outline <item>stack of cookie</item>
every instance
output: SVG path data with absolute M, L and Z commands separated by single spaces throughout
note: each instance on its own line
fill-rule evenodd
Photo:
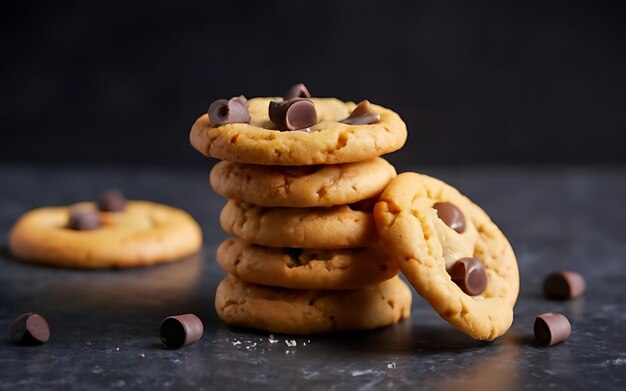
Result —
M 401 148 L 406 139 L 406 127 L 398 115 L 390 110 L 363 101 L 357 105 L 331 98 L 311 98 L 304 85 L 296 85 L 282 98 L 256 98 L 248 101 L 242 96 L 214 102 L 192 127 L 190 141 L 195 148 L 207 156 L 223 159 L 211 171 L 210 179 L 213 190 L 229 199 L 220 216 L 221 228 L 238 238 L 226 239 L 217 249 L 217 261 L 230 275 L 223 280 L 217 289 L 215 305 L 220 318 L 228 324 L 290 334 L 305 334 L 375 328 L 393 324 L 410 315 L 411 291 L 397 276 L 399 267 L 380 246 L 372 211 L 376 199 L 396 173 L 395 168 L 379 156 Z

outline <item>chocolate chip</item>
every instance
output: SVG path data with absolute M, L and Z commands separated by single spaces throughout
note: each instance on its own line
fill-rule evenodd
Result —
M 46 343 L 49 340 L 50 334 L 49 326 L 46 320 L 43 316 L 33 313 L 26 313 L 16 318 L 10 327 L 10 332 L 12 341 L 18 344 L 29 345 Z
M 449 202 L 438 202 L 433 205 L 433 208 L 437 210 L 438 217 L 448 226 L 454 230 L 459 233 L 463 233 L 466 228 L 466 223 L 464 215 L 459 208 L 458 208 L 453 204 Z
M 301 83 L 300 83 L 291 87 L 287 93 L 285 94 L 284 99 L 286 101 L 297 98 L 308 98 L 312 97 L 305 85 Z
M 279 130 L 296 130 L 305 129 L 313 125 L 317 122 L 317 116 L 314 103 L 311 100 L 299 98 L 295 98 L 286 102 L 278 102 L 272 101 L 269 105 L 269 118 L 277 125 Z
M 347 118 L 341 121 L 342 123 L 350 125 L 364 125 L 376 123 L 380 120 L 380 115 L 373 111 L 368 100 L 364 100 L 359 103 Z
M 69 218 L 67 228 L 80 231 L 87 230 L 92 230 L 97 229 L 100 225 L 100 216 L 98 211 L 96 208 L 86 205 L 75 205 L 70 207 L 69 214 Z
M 183 315 L 171 316 L 164 319 L 161 324 L 160 331 L 161 342 L 168 348 L 173 349 L 177 349 L 193 343 L 197 341 L 202 337 L 203 331 L 203 323 L 195 314 L 184 314 Z
M 208 113 L 211 124 L 215 126 L 219 125 L 237 123 L 250 123 L 250 117 L 248 109 L 247 99 L 242 95 L 240 96 L 231 98 L 230 100 L 222 99 L 216 100 L 209 106 Z
M 452 280 L 460 287 L 462 291 L 471 296 L 480 295 L 486 288 L 488 280 L 486 272 L 482 262 L 477 259 L 469 257 L 465 257 L 458 260 L 451 268 L 449 272 Z
M 101 193 L 96 203 L 97 206 L 100 211 L 109 212 L 120 212 L 124 210 L 126 202 L 126 199 L 122 193 L 122 192 L 116 189 L 110 189 Z
M 571 326 L 569 320 L 563 315 L 559 313 L 546 313 L 536 317 L 534 325 L 534 333 L 537 343 L 542 346 L 549 346 L 563 341 L 568 338 L 571 333 Z
M 550 299 L 559 300 L 563 300 L 572 299 L 580 296 L 585 291 L 585 280 L 580 274 L 572 271 L 558 271 L 550 274 L 544 281 L 543 288 L 545 296 Z

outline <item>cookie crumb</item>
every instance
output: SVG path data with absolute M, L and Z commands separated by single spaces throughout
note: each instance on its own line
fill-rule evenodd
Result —
M 387 364 L 387 368 L 391 369 L 395 369 L 396 367 L 396 366 L 395 362 L 394 362 Z
M 297 342 L 294 340 L 285 340 L 286 345 L 289 347 L 293 347 L 297 346 Z
M 143 353 L 139 353 L 139 356 L 143 358 L 145 358 L 145 354 L 142 352 Z
M 232 343 L 233 346 L 240 345 L 241 343 L 242 342 L 237 340 L 233 342 Z
M 278 339 L 274 339 L 274 335 L 272 334 L 270 334 L 268 338 L 269 342 L 273 344 L 276 343 L 280 342 L 279 341 Z
M 120 351 L 120 348 L 118 347 L 115 348 L 116 351 Z

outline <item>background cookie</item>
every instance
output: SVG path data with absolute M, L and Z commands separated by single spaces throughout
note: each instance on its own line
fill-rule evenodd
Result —
M 377 244 L 378 238 L 373 218 L 371 213 L 353 209 L 346 205 L 323 208 L 288 208 L 282 207 L 266 208 L 230 199 L 221 212 L 220 221 L 222 228 L 228 233 L 239 237 L 251 243 L 272 247 L 315 248 L 322 248 L 329 249 L 334 248 L 365 247 Z
M 296 289 L 320 289 L 329 290 L 362 288 L 391 278 L 399 272 L 398 264 L 381 250 L 361 248 L 340 250 L 310 250 L 279 248 L 272 248 L 249 244 L 240 239 L 229 238 L 221 243 L 217 251 L 217 261 L 224 270 L 244 281 L 264 285 Z
M 211 171 L 210 180 L 213 190 L 227 198 L 236 199 L 266 207 L 282 206 L 289 207 L 324 207 L 348 204 L 379 195 L 387 184 L 396 174 L 394 167 L 381 157 L 358 162 L 335 165 L 297 166 L 293 167 L 283 166 L 263 166 L 222 161 L 215 165 Z
M 21 260 L 61 267 L 94 268 L 120 268 L 149 265 L 157 263 L 177 260 L 199 251 L 202 241 L 201 229 L 194 219 L 184 211 L 164 205 L 142 201 L 128 201 L 123 212 L 99 212 L 102 226 L 96 229 L 87 231 L 79 231 L 66 228 L 69 216 L 69 207 L 53 207 L 36 209 L 26 213 L 16 222 L 11 231 L 9 244 L 12 254 Z M 91 206 L 93 203 L 84 203 L 80 205 Z
M 219 317 L 227 324 L 240 327 L 261 329 L 270 332 L 301 335 L 377 328 L 394 324 L 409 316 L 412 299 L 410 290 L 406 284 L 397 277 L 363 289 L 342 291 L 298 290 L 270 287 L 243 282 L 230 274 L 220 284 L 217 289 L 215 306 Z
M 295 131 L 276 131 L 276 125 L 269 120 L 268 108 L 271 101 L 282 101 L 282 98 L 255 98 L 248 100 L 249 113 L 251 118 L 250 124 L 236 123 L 212 127 L 206 114 L 197 119 L 190 132 L 190 142 L 195 149 L 207 156 L 234 162 L 267 165 L 304 165 L 345 163 L 365 160 L 392 152 L 402 147 L 407 137 L 406 125 L 396 113 L 380 106 L 370 105 L 372 110 L 380 115 L 380 122 L 367 125 L 349 125 L 338 122 L 347 118 L 356 105 L 351 102 L 343 102 L 334 98 L 310 98 L 314 102 L 317 115 L 317 123 L 311 127 L 311 132 Z
M 513 309 L 519 290 L 519 276 L 515 256 L 509 242 L 484 211 L 452 187 L 434 178 L 414 173 L 403 173 L 391 181 L 375 206 L 374 214 L 377 227 L 384 243 L 394 253 L 403 273 L 415 288 L 434 308 L 441 316 L 460 330 L 477 339 L 491 340 L 506 332 L 512 323 Z M 481 261 L 487 273 L 488 283 L 483 293 L 478 296 L 469 296 L 452 280 L 447 270 L 461 257 L 474 257 Z M 465 218 L 465 232 L 459 233 L 444 223 L 433 206 L 437 202 L 450 202 L 460 209 Z

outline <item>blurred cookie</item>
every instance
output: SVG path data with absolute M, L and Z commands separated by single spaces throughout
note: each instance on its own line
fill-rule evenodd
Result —
M 263 166 L 222 161 L 215 165 L 211 171 L 210 180 L 213 190 L 227 198 L 235 199 L 266 207 L 282 206 L 287 207 L 324 207 L 354 203 L 380 194 L 386 185 L 396 174 L 394 167 L 381 157 L 358 162 L 334 165 L 298 166 L 291 167 L 283 166 Z
M 282 98 L 257 98 L 246 101 L 248 112 L 244 115 L 240 112 L 245 102 L 239 97 L 224 102 L 222 113 L 238 118 L 220 118 L 219 107 L 209 111 L 217 113 L 213 124 L 206 114 L 197 119 L 190 132 L 190 142 L 195 149 L 207 156 L 234 162 L 264 165 L 301 165 L 334 164 L 360 161 L 380 156 L 394 151 L 402 147 L 406 140 L 407 134 L 406 125 L 395 112 L 377 105 L 368 105 L 367 109 L 375 114 L 375 119 L 359 122 L 356 118 L 369 118 L 366 114 L 356 110 L 357 105 L 351 102 L 345 102 L 332 98 L 311 98 L 305 100 L 313 104 L 297 103 L 305 109 L 297 111 L 309 114 L 310 106 L 314 107 L 311 126 L 302 121 L 304 129 L 289 131 L 280 131 L 284 121 L 273 122 L 270 118 L 270 103 L 274 101 L 280 118 Z
M 412 299 L 411 292 L 407 285 L 397 277 L 363 289 L 336 291 L 310 290 L 296 290 L 263 286 L 244 282 L 230 274 L 218 285 L 215 305 L 219 318 L 229 325 L 263 330 L 270 332 L 300 335 L 371 329 L 392 325 L 409 316 Z
M 143 201 L 128 201 L 122 210 L 105 212 L 97 209 L 94 203 L 83 203 L 68 207 L 51 207 L 36 209 L 26 213 L 16 222 L 11 231 L 9 244 L 11 252 L 16 258 L 26 261 L 60 267 L 91 268 L 122 268 L 149 265 L 177 260 L 199 251 L 202 243 L 202 235 L 200 227 L 192 217 L 184 211 L 164 205 Z
M 224 270 L 247 282 L 271 286 L 298 289 L 320 289 L 329 290 L 358 289 L 384 281 L 396 275 L 399 271 L 398 265 L 386 254 L 382 250 L 362 248 L 335 250 L 280 248 L 272 248 L 249 244 L 240 239 L 229 238 L 221 243 L 217 251 L 217 261 Z
M 384 243 L 400 265 L 401 270 L 420 295 L 424 297 L 442 317 L 461 331 L 476 339 L 491 340 L 505 333 L 512 323 L 514 306 L 519 292 L 519 275 L 515 255 L 507 239 L 484 211 L 452 187 L 437 179 L 416 173 L 403 173 L 391 181 L 375 206 L 374 215 L 379 232 Z
M 251 243 L 272 247 L 313 248 L 324 248 L 328 249 L 339 248 L 364 247 L 375 245 L 378 240 L 375 224 L 371 213 L 353 209 L 349 206 L 345 205 L 323 208 L 288 208 L 284 207 L 266 208 L 235 200 L 229 200 L 221 212 L 220 221 L 222 228 L 228 233 L 239 237 Z

